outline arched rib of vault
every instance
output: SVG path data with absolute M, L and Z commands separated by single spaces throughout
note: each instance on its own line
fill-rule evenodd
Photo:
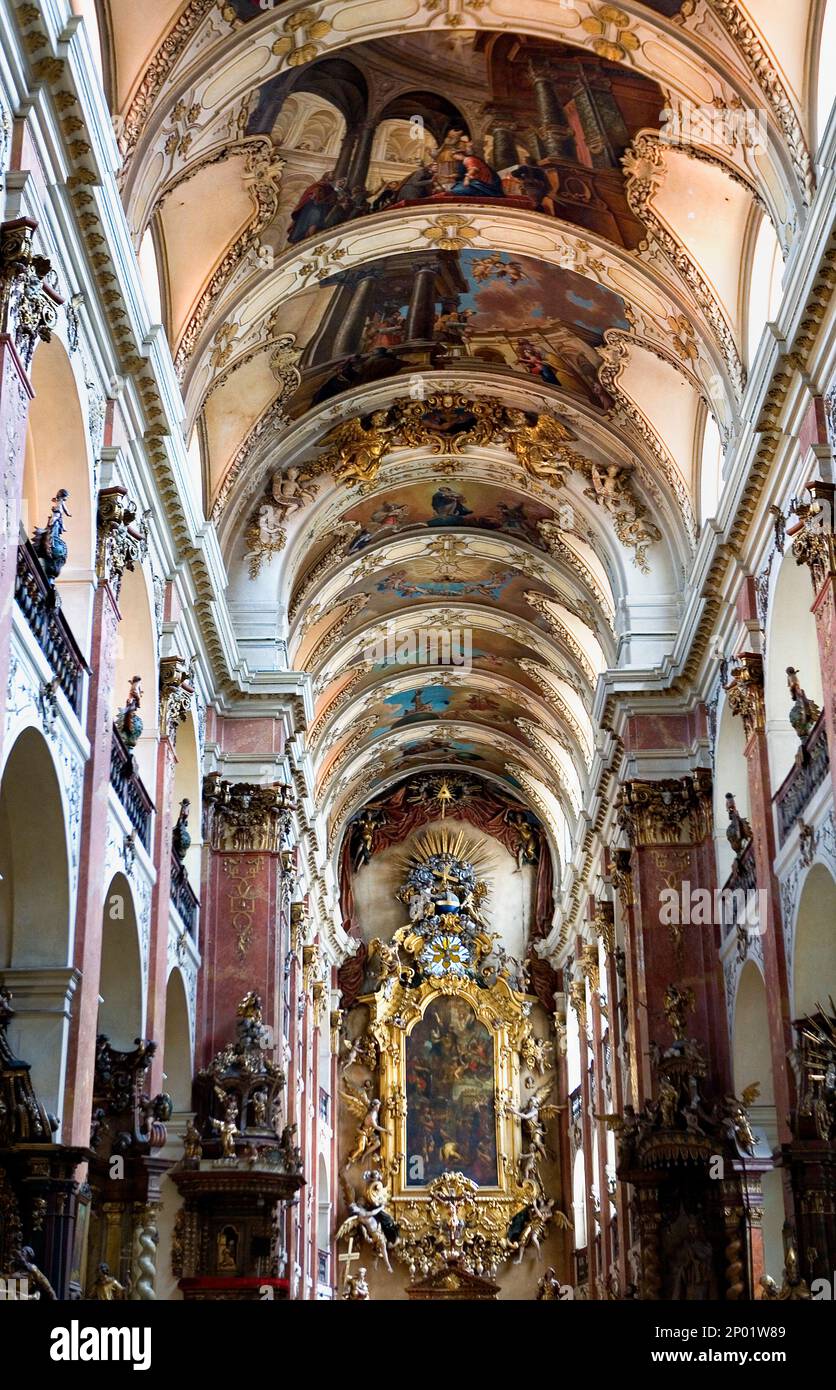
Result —
M 464 207 L 452 204 L 426 210 L 419 206 L 365 216 L 322 232 L 313 245 L 288 246 L 265 269 L 254 266 L 246 276 L 234 276 L 217 300 L 197 339 L 183 378 L 187 417 L 191 428 L 209 393 L 218 389 L 238 367 L 282 335 L 281 309 L 290 299 L 317 288 L 319 280 L 399 254 L 464 248 L 526 255 L 545 264 L 570 269 L 618 295 L 625 302 L 635 334 L 669 351 L 672 339 L 670 320 L 684 315 L 692 326 L 698 358 L 692 370 L 678 363 L 686 378 L 699 383 L 708 400 L 708 384 L 718 377 L 724 386 L 725 408 L 717 423 L 725 429 L 735 411 L 736 391 L 724 344 L 674 257 L 649 251 L 633 253 L 560 219 L 508 207 Z M 717 400 L 709 399 L 710 409 L 717 414 Z M 223 351 L 219 351 L 219 331 L 223 327 Z
M 315 600 L 325 582 L 351 561 L 350 534 L 347 530 L 338 541 L 341 525 L 350 526 L 345 517 L 358 503 L 356 496 L 346 500 L 335 496 L 336 508 L 330 505 L 315 518 L 311 517 L 303 536 L 298 529 L 293 538 L 293 549 L 282 568 L 279 605 L 287 614 L 289 626 L 293 625 L 303 604 Z M 513 533 L 500 530 L 494 533 L 511 547 L 540 561 L 544 556 L 554 575 L 570 586 L 580 586 L 583 599 L 596 607 L 606 631 L 614 635 L 617 600 L 608 565 L 613 557 L 607 555 L 605 564 L 589 543 L 590 525 L 585 536 L 576 518 L 575 529 L 562 525 L 559 537 L 552 537 L 546 544 L 552 547 L 547 552 Z M 483 482 L 499 493 L 527 501 L 532 495 L 519 484 L 488 480 L 469 471 L 458 480 L 464 483 Z M 454 527 L 445 527 L 443 533 L 450 535 L 485 535 L 484 530 L 465 521 Z M 372 540 L 363 548 L 363 555 L 374 556 L 388 544 L 387 537 Z M 321 540 L 329 546 L 311 565 L 308 556 Z M 364 498 L 369 502 L 398 490 L 387 487 Z M 431 473 L 414 481 L 436 482 L 437 474 Z M 617 578 L 622 578 L 620 569 L 616 569 Z M 425 534 L 417 531 L 412 533 L 417 537 Z
M 429 30 L 515 30 L 523 34 L 590 47 L 604 34 L 618 45 L 617 27 L 600 18 L 595 0 L 576 0 L 568 6 L 547 6 L 534 14 L 524 0 L 502 0 L 501 12 L 494 13 L 492 0 L 477 9 L 443 13 L 429 0 L 390 20 L 365 0 L 326 0 L 311 17 L 318 31 L 314 41 L 296 16 L 309 9 L 308 0 L 299 0 L 257 18 L 207 42 L 208 28 L 199 0 L 191 0 L 196 22 L 181 44 L 165 39 L 139 91 L 123 113 L 122 148 L 128 160 L 125 183 L 129 202 L 144 162 L 153 157 L 172 109 L 181 101 L 200 111 L 195 123 L 233 118 L 255 86 L 304 61 L 314 61 L 362 42 Z M 662 87 L 670 101 L 683 100 L 696 107 L 732 108 L 739 102 L 752 109 L 765 107 L 769 156 L 773 180 L 777 174 L 786 185 L 798 222 L 814 188 L 814 172 L 800 117 L 765 40 L 735 0 L 717 0 L 675 24 L 633 0 L 624 0 L 630 37 L 629 64 Z M 764 196 L 769 197 L 769 178 L 759 170 Z M 180 16 L 181 31 L 190 21 Z
M 481 730 L 476 726 L 458 721 L 445 721 L 397 731 L 382 738 L 372 747 L 356 748 L 350 744 L 344 749 L 339 761 L 333 761 L 323 775 L 318 771 L 317 799 L 327 815 L 330 805 L 338 806 L 346 790 L 363 780 L 363 775 L 373 767 L 377 771 L 389 753 L 396 758 L 401 775 L 405 770 L 415 774 L 434 771 L 438 765 L 419 755 L 412 760 L 402 755 L 402 745 L 415 740 L 416 731 L 425 730 L 429 742 L 436 741 L 443 746 L 444 740 L 453 739 L 480 750 L 481 762 L 472 764 L 475 771 L 492 768 L 500 778 L 507 767 L 525 769 L 551 786 L 570 827 L 574 827 L 580 810 L 580 789 L 576 773 L 560 748 L 555 748 L 552 753 L 532 748 L 521 739 L 513 739 L 499 733 Z M 458 763 L 459 772 L 471 765 Z
M 548 739 L 556 741 L 565 753 L 577 779 L 577 790 L 582 797 L 588 790 L 588 755 L 571 726 L 565 724 L 543 697 L 534 696 L 527 688 L 508 678 L 481 671 L 452 670 L 448 667 L 421 667 L 385 680 L 357 695 L 322 732 L 315 743 L 312 739 L 307 745 L 317 765 L 324 763 L 352 738 L 364 719 L 377 705 L 393 696 L 438 685 L 462 687 L 504 697 L 519 706 L 518 726 L 524 735 L 529 724 Z M 376 745 L 375 730 L 368 729 L 369 746 Z M 484 727 L 474 719 L 473 727 Z
M 597 674 L 577 644 L 567 638 L 566 630 L 557 624 L 547 632 L 532 621 L 505 612 L 500 608 L 488 608 L 478 605 L 425 603 L 397 610 L 391 616 L 391 629 L 395 634 L 409 627 L 465 628 L 471 626 L 504 635 L 530 650 L 534 658 L 540 658 L 553 670 L 563 676 L 587 709 L 591 710 Z M 309 668 L 314 680 L 315 697 L 318 702 L 334 682 L 334 672 L 348 665 L 364 651 L 368 651 L 383 634 L 385 625 L 379 618 L 365 622 L 361 622 L 350 630 L 346 627 L 333 644 L 324 648 L 318 643 L 320 656 L 314 646 Z
M 599 603 L 597 595 L 560 561 L 530 545 L 506 535 L 461 527 L 444 527 L 442 531 L 429 529 L 371 545 L 355 556 L 347 556 L 342 564 L 307 595 L 304 613 L 336 604 L 343 592 L 362 580 L 371 580 L 393 566 L 409 565 L 411 561 L 433 557 L 439 544 L 453 538 L 462 558 L 483 559 L 492 564 L 505 562 L 526 576 L 534 588 L 544 583 L 554 590 L 556 600 L 569 609 L 591 632 L 607 664 L 614 665 L 616 653 L 612 622 Z M 297 612 L 288 629 L 288 648 L 292 650 L 305 615 Z
M 654 447 L 656 436 L 652 426 L 645 420 L 646 434 L 642 434 L 628 416 L 604 417 L 574 396 L 555 388 L 545 388 L 509 372 L 500 376 L 482 371 L 455 373 L 448 370 L 422 373 L 427 395 L 445 391 L 498 400 L 511 407 L 538 413 L 545 411 L 565 419 L 580 436 L 574 446 L 579 453 L 592 453 L 602 465 L 616 461 L 629 470 L 634 468 L 671 548 L 675 570 L 686 568 L 692 559 L 695 525 L 688 487 L 673 460 L 665 455 L 664 446 Z M 284 469 L 316 461 L 323 437 L 341 421 L 387 408 L 406 395 L 403 376 L 364 388 L 362 410 L 358 412 L 356 390 L 324 403 L 275 434 L 265 430 L 251 451 L 243 455 L 231 483 L 219 525 L 219 539 L 228 564 L 233 564 L 233 552 L 258 497 L 279 460 Z M 492 455 L 507 477 L 515 477 L 530 489 L 531 479 L 508 451 L 496 447 Z M 380 491 L 389 485 L 393 455 L 384 458 L 380 475 Z M 618 363 L 605 384 L 617 391 Z M 300 519 L 309 525 L 316 513 L 306 508 Z M 428 457 L 418 450 L 409 452 L 416 461 Z M 314 508 L 322 508 L 328 494 L 323 493 Z M 409 451 L 398 450 L 398 467 Z M 620 571 L 617 561 L 612 573 Z

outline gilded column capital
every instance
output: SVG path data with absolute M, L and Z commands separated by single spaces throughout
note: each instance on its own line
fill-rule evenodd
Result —
M 34 252 L 33 239 L 38 224 L 27 217 L 0 224 L 0 334 L 7 335 L 12 341 L 24 367 L 28 372 L 38 340 L 49 341 L 57 322 L 57 309 L 63 301 L 53 286 L 54 274 L 49 259 Z
M 616 847 L 610 850 L 610 866 L 606 876 L 608 881 L 618 894 L 622 909 L 626 911 L 634 903 L 633 884 L 631 866 L 631 850 L 626 847 Z
M 791 507 L 798 520 L 786 533 L 793 537 L 791 549 L 797 564 L 807 566 L 810 573 L 814 596 L 819 594 L 827 579 L 836 578 L 836 535 L 833 530 L 836 519 L 836 485 L 817 478 L 806 487 L 811 495 L 811 501 L 795 499 Z
M 679 844 L 684 837 L 692 843 L 700 843 L 712 833 L 711 775 L 708 769 L 697 769 L 693 774 L 680 778 L 652 780 L 630 779 L 622 783 L 616 803 L 618 825 L 627 832 L 633 846 L 656 844 Z
M 568 994 L 571 1005 L 576 1014 L 581 1031 L 585 1034 L 587 1025 L 587 1010 L 585 981 L 581 979 L 570 983 L 568 990 Z
M 260 785 L 244 782 L 233 782 L 222 779 L 219 773 L 212 773 L 204 778 L 205 837 L 213 849 L 279 853 L 290 829 L 292 812 L 295 807 L 295 799 L 292 788 L 285 784 Z M 294 903 L 291 907 L 291 923 L 293 919 Z
M 730 683 L 724 686 L 733 715 L 740 715 L 743 721 L 745 734 L 747 739 L 755 733 L 764 731 L 765 723 L 764 680 L 763 657 L 760 653 L 742 652 L 735 657 Z
M 162 734 L 174 744 L 179 725 L 184 722 L 190 709 L 194 692 L 192 667 L 177 655 L 161 658 L 159 668 L 160 726 Z
M 590 987 L 596 994 L 600 988 L 600 971 L 598 947 L 597 943 L 591 943 L 583 946 L 579 966 L 584 977 L 589 981 Z
M 144 520 L 138 517 L 138 504 L 130 498 L 125 487 L 115 486 L 100 490 L 98 497 L 97 520 L 96 574 L 100 583 L 107 583 L 118 602 L 123 575 L 126 570 L 132 571 L 147 555 L 147 539 Z
M 615 944 L 614 903 L 598 899 L 596 903 L 593 926 L 597 936 L 603 944 L 607 956 L 613 955 Z

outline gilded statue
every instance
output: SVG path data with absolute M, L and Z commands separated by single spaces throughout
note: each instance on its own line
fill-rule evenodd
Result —
M 556 1274 L 555 1267 L 550 1266 L 540 1278 L 537 1286 L 536 1301 L 567 1301 L 564 1292 L 564 1288 Z
M 740 1100 L 733 1096 L 726 1096 L 722 1103 L 722 1115 L 727 1130 L 740 1148 L 751 1155 L 755 1152 L 756 1142 L 750 1123 L 747 1111 L 757 1098 L 760 1088 L 757 1082 L 744 1089 Z
M 235 1137 L 239 1132 L 236 1122 L 238 1114 L 238 1104 L 232 1097 L 224 1097 L 226 1109 L 224 1120 L 211 1119 L 211 1128 L 220 1138 L 222 1158 L 235 1158 Z
M 218 1234 L 216 1242 L 216 1267 L 219 1272 L 237 1272 L 237 1236 L 233 1228 L 225 1227 Z
M 89 1293 L 88 1298 L 92 1300 L 105 1301 L 123 1301 L 127 1296 L 127 1288 L 112 1275 L 108 1263 L 102 1262 L 98 1267 L 96 1278 Z
M 329 451 L 321 462 L 326 467 L 333 467 L 336 476 L 340 482 L 348 486 L 358 486 L 363 493 L 369 490 L 374 486 L 383 459 L 392 446 L 394 428 L 388 424 L 388 411 L 380 410 L 372 413 L 367 427 L 356 417 L 342 423 L 329 433 L 323 442 Z
M 190 1119 L 187 1124 L 187 1128 L 183 1135 L 184 1153 L 185 1158 L 191 1160 L 202 1158 L 202 1142 L 199 1130 L 195 1126 L 194 1121 Z
M 366 1268 L 361 1266 L 358 1270 L 357 1275 L 347 1275 L 341 1296 L 343 1300 L 354 1301 L 367 1301 L 371 1298 L 366 1276 Z
M 521 1119 L 524 1125 L 528 1146 L 526 1153 L 534 1156 L 538 1159 L 545 1159 L 550 1157 L 545 1141 L 547 1124 L 556 1117 L 561 1107 L 546 1103 L 546 1099 L 552 1088 L 550 1081 L 530 1096 L 525 1107 L 520 1108 L 509 1105 L 507 1108 L 510 1113 Z
M 350 1214 L 335 1233 L 337 1242 L 359 1234 L 372 1248 L 376 1256 L 382 1260 L 387 1270 L 391 1273 L 388 1246 L 398 1240 L 398 1228 L 387 1209 L 392 1198 L 378 1169 L 364 1171 L 362 1199 L 358 1200 L 356 1193 L 347 1180 L 343 1171 L 341 1182 L 344 1197 Z
M 349 1109 L 359 1120 L 354 1146 L 346 1161 L 347 1164 L 357 1163 L 362 1157 L 370 1157 L 381 1149 L 381 1136 L 388 1134 L 387 1128 L 380 1124 L 382 1101 L 372 1095 L 371 1081 L 367 1081 L 361 1090 L 349 1085 L 349 1090 L 342 1089 L 341 1095 Z
M 549 1224 L 552 1220 L 562 1229 L 569 1229 L 571 1224 L 565 1214 L 555 1210 L 555 1200 L 546 1197 L 538 1183 L 531 1182 L 528 1186 L 529 1203 L 513 1217 L 509 1226 L 507 1239 L 510 1248 L 518 1252 L 514 1264 L 521 1264 L 527 1248 L 533 1247 L 539 1255 L 541 1244 L 546 1236 Z
M 561 486 L 565 484 L 575 465 L 575 455 L 565 446 L 568 440 L 576 438 L 568 428 L 555 418 L 544 413 L 532 421 L 532 417 L 524 411 L 507 409 L 505 431 L 509 447 L 517 459 L 531 476 Z
M 551 1063 L 552 1051 L 552 1045 L 548 1040 L 535 1035 L 529 1027 L 522 1041 L 521 1048 L 521 1054 L 525 1065 L 539 1076 L 543 1077 Z
M 388 943 L 384 942 L 379 938 L 374 938 L 369 944 L 367 960 L 370 962 L 376 958 L 378 962 L 379 980 L 383 982 L 391 978 L 397 978 L 401 972 L 401 965 L 397 949 Z

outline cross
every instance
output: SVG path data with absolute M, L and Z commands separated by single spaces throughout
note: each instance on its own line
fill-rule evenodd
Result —
M 360 1251 L 354 1251 L 354 1238 L 352 1234 L 349 1238 L 347 1252 L 338 1256 L 339 1262 L 344 1264 L 343 1290 L 347 1287 L 350 1274 L 351 1264 L 361 1258 Z

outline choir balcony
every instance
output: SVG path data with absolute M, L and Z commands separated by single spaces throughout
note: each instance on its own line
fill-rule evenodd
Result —
M 60 601 L 53 587 L 48 583 L 31 543 L 27 541 L 18 545 L 15 591 L 15 599 L 38 645 L 49 663 L 56 681 L 77 717 L 81 716 L 84 674 L 89 668 L 61 610 Z
M 829 755 L 824 714 L 822 713 L 811 731 L 801 745 L 799 758 L 774 797 L 776 810 L 779 847 L 783 845 L 817 789 L 829 773 Z
M 196 944 L 199 901 L 190 883 L 185 866 L 172 854 L 171 861 L 170 900 L 177 912 L 190 939 Z
M 150 853 L 151 839 L 151 821 L 154 805 L 138 773 L 132 756 L 117 731 L 112 729 L 110 782 L 118 797 L 138 838 L 147 852 Z

